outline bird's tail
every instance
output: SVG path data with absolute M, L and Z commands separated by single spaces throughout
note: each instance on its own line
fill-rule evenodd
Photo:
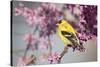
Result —
M 79 37 L 76 37 L 76 40 L 71 39 L 73 40 L 70 39 L 73 44 L 73 46 L 72 44 L 73 51 L 78 50 L 81 52 L 84 52 L 85 50 L 85 49 L 82 42 L 77 38 Z

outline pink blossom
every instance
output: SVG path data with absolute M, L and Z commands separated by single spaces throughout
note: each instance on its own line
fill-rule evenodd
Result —
M 81 37 L 84 35 L 80 33 L 79 34 L 78 32 L 78 36 Z
M 29 33 L 27 34 L 25 34 L 23 38 L 24 41 L 28 43 L 26 44 L 32 45 L 36 44 L 38 42 L 40 50 L 41 49 L 46 49 L 47 47 L 47 42 L 44 37 L 38 38 L 37 38 L 33 35 Z
M 48 62 L 51 64 L 54 62 L 53 57 L 50 56 L 48 59 Z
M 39 17 L 38 21 L 40 28 L 42 28 L 46 26 L 45 19 L 47 18 L 44 16 L 40 17 Z
M 26 23 L 30 26 L 37 25 L 38 23 L 37 16 L 37 12 L 34 10 L 27 7 L 24 7 L 24 12 L 23 10 L 22 16 L 24 16 L 26 20 Z
M 39 48 L 42 49 L 46 49 L 47 47 L 47 43 L 44 37 L 40 37 L 42 38 L 39 38 L 38 42 L 39 40 Z
M 53 55 L 54 59 L 59 60 L 60 56 L 61 57 L 59 53 L 55 52 Z
M 26 22 L 28 25 L 29 26 L 34 26 L 38 25 L 38 21 L 36 17 L 36 16 L 31 17 L 33 16 L 28 16 L 30 17 L 26 18 Z
M 29 33 L 27 34 L 25 34 L 23 38 L 23 40 L 32 45 L 33 45 L 37 42 L 37 38 L 31 34 Z
M 59 61 L 60 56 L 61 57 L 59 53 L 55 52 L 53 53 L 49 56 L 48 60 L 50 64 L 56 62 L 58 59 Z
M 32 26 L 37 25 L 40 23 L 38 21 L 40 20 L 37 20 L 37 16 L 33 16 L 32 19 L 30 19 L 32 23 L 31 27 Z M 27 23 L 29 23 L 28 21 Z M 29 19 L 28 18 L 28 20 L 29 20 Z
M 23 16 L 26 17 L 26 18 L 35 14 L 33 10 L 28 8 L 29 7 L 24 7 L 24 9 Z
M 41 17 L 39 17 L 38 22 L 41 24 L 45 22 L 46 16 L 44 15 Z
M 28 17 L 26 20 L 26 22 L 29 26 L 33 26 L 34 22 L 33 24 L 33 18 L 32 17 Z
M 97 36 L 90 34 L 82 33 L 78 33 L 78 38 L 79 36 L 80 41 L 84 42 L 85 41 L 86 42 L 88 40 L 97 38 L 95 37 Z
M 14 15 L 17 16 L 21 15 L 22 13 L 22 9 L 20 8 L 15 8 L 14 11 L 15 12 Z
M 88 39 L 88 36 L 84 33 L 78 33 L 78 38 L 79 36 L 80 40 L 83 40 L 84 41 Z

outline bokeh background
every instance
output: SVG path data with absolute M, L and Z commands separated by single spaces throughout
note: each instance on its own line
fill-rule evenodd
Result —
M 26 33 L 30 32 L 32 33 L 34 29 L 34 28 L 29 27 L 25 22 L 26 22 L 24 18 L 21 16 L 17 16 L 11 15 L 13 16 L 12 18 L 13 22 L 12 20 L 13 32 L 12 30 L 13 42 L 12 40 L 13 44 L 12 42 L 13 48 L 12 47 L 13 53 L 12 52 L 13 57 L 12 55 L 13 61 L 13 65 L 16 65 L 19 57 L 23 56 L 26 46 L 26 44 L 22 39 L 23 35 Z M 71 48 L 69 49 L 67 54 L 62 58 L 62 63 L 69 63 L 84 62 L 97 61 L 97 39 L 92 39 L 94 40 L 89 40 L 85 43 L 84 47 L 85 45 L 86 50 L 85 52 L 81 52 L 77 51 L 73 52 Z M 52 51 L 57 52 L 62 52 L 62 51 L 64 47 L 64 45 L 60 39 L 57 34 L 53 34 L 55 35 L 51 36 L 52 46 Z M 36 8 L 41 4 L 38 2 L 21 2 L 23 3 L 29 7 L 32 7 Z M 45 50 L 37 50 L 39 51 L 34 51 L 34 53 L 37 57 L 45 51 L 46 52 Z M 39 65 L 44 64 L 48 64 L 48 61 L 42 62 L 41 63 L 39 59 L 36 63 Z M 14 8 L 20 3 L 16 1 L 12 3 L 14 4 L 13 5 L 12 7 Z M 54 4 L 58 6 L 57 7 L 61 8 L 63 5 L 64 4 L 59 3 Z M 28 54 L 29 55 L 33 53 L 32 51 L 29 51 Z M 37 34 L 36 36 L 38 36 Z M 37 33 L 38 35 L 38 32 Z

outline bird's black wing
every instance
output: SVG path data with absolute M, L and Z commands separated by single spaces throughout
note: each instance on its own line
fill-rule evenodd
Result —
M 65 31 L 61 31 L 61 34 L 70 41 L 72 42 L 72 45 L 71 45 L 73 49 L 74 52 L 76 48 L 77 49 L 80 51 L 84 51 L 85 49 L 81 43 L 79 44 L 81 45 L 77 45 L 80 43 L 77 42 L 78 40 L 74 34 L 72 33 L 67 32 Z
M 76 44 L 77 39 L 75 35 L 74 37 L 74 34 L 69 32 L 63 31 L 61 31 L 61 34 L 70 41 L 74 44 Z

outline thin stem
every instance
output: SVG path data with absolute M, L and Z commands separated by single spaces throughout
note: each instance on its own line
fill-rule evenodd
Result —
M 57 63 L 61 63 L 61 61 L 62 57 L 66 54 L 68 50 L 68 46 L 65 46 L 64 49 L 60 55 L 61 56 L 58 61 Z
M 31 55 L 30 59 L 26 62 L 26 65 L 33 64 L 35 64 L 36 58 L 34 55 Z
M 51 55 L 52 51 L 52 46 L 50 38 L 50 36 L 48 36 L 48 41 L 49 45 L 48 43 L 50 49 L 49 50 L 49 55 Z
M 27 53 L 28 49 L 29 51 L 30 46 L 29 43 L 26 47 L 24 55 L 24 59 L 26 57 Z
M 25 58 L 27 54 L 27 52 L 31 46 L 29 41 L 29 44 L 27 44 L 24 55 Z M 37 31 L 38 27 L 38 26 L 37 24 L 33 32 L 34 35 L 36 31 Z M 37 46 L 38 45 L 35 45 L 37 49 L 38 49 Z
M 35 34 L 35 33 L 38 29 L 38 25 L 36 25 L 35 30 L 34 28 L 33 34 Z

